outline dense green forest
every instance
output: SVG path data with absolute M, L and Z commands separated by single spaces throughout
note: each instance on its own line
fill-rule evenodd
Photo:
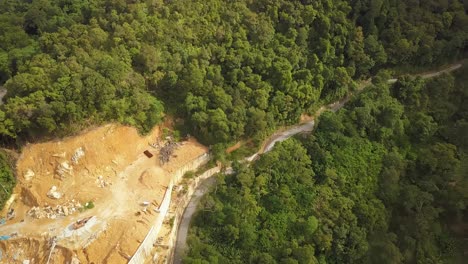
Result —
M 277 145 L 273 151 L 264 155 L 250 167 L 234 164 L 235 175 L 220 177 L 218 185 L 199 205 L 200 210 L 194 220 L 189 239 L 190 248 L 185 263 L 405 263 L 463 263 L 463 252 L 468 245 L 463 239 L 468 230 L 462 231 L 468 220 L 468 128 L 468 69 L 466 65 L 456 77 L 449 75 L 427 81 L 405 77 L 391 87 L 379 76 L 374 85 L 355 98 L 343 109 L 336 113 L 328 112 L 322 114 L 315 132 L 305 138 L 293 139 Z
M 231 1 L 209 0 L 132 0 L 2 0 L 0 5 L 0 89 L 8 90 L 0 105 L 0 145 L 5 146 L 20 146 L 26 142 L 70 134 L 89 126 L 111 121 L 136 126 L 143 134 L 169 114 L 176 120 L 183 120 L 182 128 L 205 143 L 223 151 L 226 144 L 244 138 L 251 138 L 258 142 L 278 126 L 296 123 L 301 113 L 312 112 L 324 103 L 333 101 L 356 89 L 358 81 L 374 75 L 381 69 L 422 69 L 454 61 L 465 55 L 468 37 L 468 17 L 462 0 L 245 0 Z M 448 223 L 463 216 L 464 198 L 459 191 L 466 183 L 459 179 L 467 171 L 465 154 L 467 129 L 466 108 L 460 101 L 466 93 L 466 86 L 449 76 L 426 84 L 421 80 L 404 79 L 390 90 L 383 84 L 378 84 L 353 102 L 349 109 L 338 114 L 324 114 L 316 135 L 301 142 L 286 142 L 250 168 L 239 167 L 237 177 L 228 177 L 205 205 L 209 210 L 198 216 L 209 224 L 210 229 L 196 228 L 189 260 L 203 259 L 209 262 L 235 262 L 272 263 L 274 259 L 288 263 L 308 263 L 316 259 L 333 263 L 395 261 L 428 263 L 448 259 L 457 248 L 456 240 L 449 232 Z M 8 194 L 14 185 L 14 179 L 4 157 L 0 154 L 0 183 Z M 1 193 L 0 204 L 8 197 Z
M 277 125 L 296 123 L 300 114 L 318 106 L 318 102 L 339 98 L 355 87 L 355 80 L 368 77 L 381 67 L 424 66 L 443 63 L 459 57 L 464 51 L 468 37 L 468 18 L 461 0 L 406 1 L 388 0 L 333 0 L 311 1 L 268 0 L 252 1 L 187 0 L 167 1 L 158 0 L 138 1 L 106 0 L 87 1 L 65 0 L 42 0 L 24 1 L 6 0 L 0 3 L 0 82 L 8 91 L 0 110 L 0 141 L 6 143 L 21 142 L 49 135 L 63 135 L 93 124 L 115 121 L 135 126 L 145 132 L 162 119 L 164 111 L 185 119 L 185 129 L 207 144 L 232 142 L 242 137 L 262 138 Z
M 11 165 L 12 161 L 3 150 L 0 150 L 0 208 L 4 208 L 3 207 L 5 203 L 9 198 L 15 185 L 16 181 L 16 180 L 13 173 L 11 169 Z

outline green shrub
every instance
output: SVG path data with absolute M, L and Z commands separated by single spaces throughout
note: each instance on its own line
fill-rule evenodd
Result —
M 4 208 L 3 207 L 11 195 L 13 189 L 16 183 L 16 181 L 7 157 L 5 153 L 2 151 L 0 151 L 0 208 Z

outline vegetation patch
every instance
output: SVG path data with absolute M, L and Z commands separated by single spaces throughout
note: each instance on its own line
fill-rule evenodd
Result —
M 464 67 L 456 76 L 447 75 L 428 81 L 405 77 L 392 86 L 382 83 L 370 87 L 337 113 L 324 112 L 313 135 L 300 140 L 292 139 L 277 144 L 274 149 L 249 167 L 238 164 L 233 165 L 236 174 L 222 177 L 216 190 L 203 199 L 189 236 L 190 248 L 185 263 L 415 263 L 424 262 L 463 263 L 463 249 L 466 245 L 463 239 L 463 232 L 452 228 L 467 220 L 466 207 L 468 200 L 466 195 L 467 177 L 467 132 L 468 108 L 465 102 L 468 98 L 466 82 L 468 67 Z
M 0 150 L 0 208 L 4 208 L 2 207 L 6 204 L 5 203 L 9 198 L 16 183 L 16 180 L 13 173 L 11 161 L 3 150 Z

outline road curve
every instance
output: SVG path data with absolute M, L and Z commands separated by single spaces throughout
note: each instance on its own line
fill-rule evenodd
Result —
M 197 208 L 198 203 L 204 194 L 209 191 L 209 188 L 215 184 L 215 177 L 210 177 L 202 182 L 197 188 L 192 196 L 190 201 L 183 214 L 178 229 L 174 252 L 174 264 L 181 264 L 185 253 L 187 236 L 192 216 L 193 216 Z M 258 158 L 263 153 L 271 151 L 276 143 L 283 141 L 297 134 L 302 133 L 312 132 L 315 124 L 315 120 L 310 121 L 293 126 L 283 131 L 276 132 L 264 142 L 267 142 L 261 150 L 249 157 L 245 158 L 246 161 L 251 162 Z M 326 110 L 332 111 L 334 112 L 342 108 L 349 100 L 351 96 L 347 96 L 347 97 L 326 106 L 322 107 L 316 112 L 315 117 L 317 117 Z M 415 75 L 413 76 L 419 76 L 425 79 L 434 77 L 459 69 L 463 65 L 458 63 L 450 66 L 442 70 L 423 74 Z M 397 79 L 390 79 L 386 82 L 391 83 L 398 81 Z M 370 80 L 364 81 L 370 84 Z
M 196 211 L 198 203 L 203 196 L 210 188 L 210 187 L 214 185 L 215 181 L 215 177 L 210 177 L 202 182 L 199 186 L 194 192 L 189 203 L 186 207 L 179 225 L 177 235 L 177 239 L 175 245 L 174 255 L 174 259 L 173 263 L 181 263 L 183 258 L 186 245 L 186 241 L 191 219 L 193 215 Z
M 262 154 L 271 151 L 277 142 L 281 142 L 297 134 L 311 132 L 313 129 L 315 124 L 315 120 L 311 120 L 311 121 L 306 122 L 292 127 L 284 131 L 274 133 L 267 141 L 266 145 L 258 152 L 249 157 L 245 159 L 246 161 L 251 162 L 257 158 Z

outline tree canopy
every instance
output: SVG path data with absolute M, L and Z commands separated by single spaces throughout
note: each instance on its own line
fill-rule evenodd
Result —
M 464 67 L 456 76 L 446 75 L 430 81 L 405 77 L 392 86 L 382 83 L 371 87 L 350 101 L 346 108 L 335 113 L 327 111 L 320 116 L 318 126 L 312 135 L 302 139 L 291 139 L 280 144 L 249 167 L 237 164 L 233 167 L 236 174 L 229 176 L 221 176 L 215 191 L 203 198 L 189 234 L 189 249 L 183 263 L 463 263 L 463 250 L 466 246 L 465 233 L 456 227 L 468 219 L 466 190 L 468 182 L 466 166 L 467 157 L 465 120 L 468 116 L 466 82 L 468 67 Z
M 468 36 L 467 6 L 460 0 L 403 1 L 391 0 L 250 0 L 228 1 L 212 0 L 136 1 L 108 0 L 40 0 L 24 1 L 0 0 L 0 89 L 8 90 L 0 105 L 0 143 L 4 145 L 68 134 L 91 124 L 118 122 L 135 126 L 142 132 L 148 131 L 168 113 L 183 120 L 186 130 L 221 154 L 224 144 L 247 137 L 259 141 L 277 126 L 296 123 L 303 112 L 310 112 L 323 104 L 339 99 L 356 89 L 356 81 L 369 78 L 383 68 L 415 67 L 420 68 L 447 63 L 465 55 Z M 204 200 L 203 208 L 209 208 L 198 215 L 191 238 L 187 263 L 377 263 L 424 263 L 449 262 L 455 258 L 459 241 L 449 228 L 465 217 L 468 133 L 466 73 L 466 68 L 458 77 L 445 76 L 429 82 L 405 77 L 392 87 L 385 86 L 382 75 L 376 85 L 351 102 L 348 108 L 336 114 L 324 113 L 315 134 L 305 140 L 291 140 L 282 144 L 251 167 L 236 166 L 236 175 L 223 178 L 217 192 Z M 6 194 L 14 187 L 14 177 L 0 154 L 0 181 Z
M 439 64 L 457 57 L 464 51 L 468 34 L 468 20 L 462 1 L 414 1 L 406 2 L 390 0 L 258 1 L 183 1 L 111 1 L 35 0 L 31 1 L 1 1 L 0 9 L 0 82 L 8 91 L 0 110 L 0 139 L 6 141 L 51 135 L 66 134 L 89 124 L 114 121 L 137 126 L 143 133 L 160 121 L 165 111 L 184 118 L 188 131 L 207 144 L 232 142 L 242 137 L 262 138 L 277 125 L 296 123 L 300 114 L 321 104 L 341 97 L 355 87 L 354 80 L 365 78 L 382 67 Z
M 11 168 L 10 160 L 9 159 L 4 151 L 0 150 L 0 208 L 4 208 L 3 207 L 5 203 L 9 198 L 15 185 L 16 181 L 16 180 L 12 171 L 10 168 Z

